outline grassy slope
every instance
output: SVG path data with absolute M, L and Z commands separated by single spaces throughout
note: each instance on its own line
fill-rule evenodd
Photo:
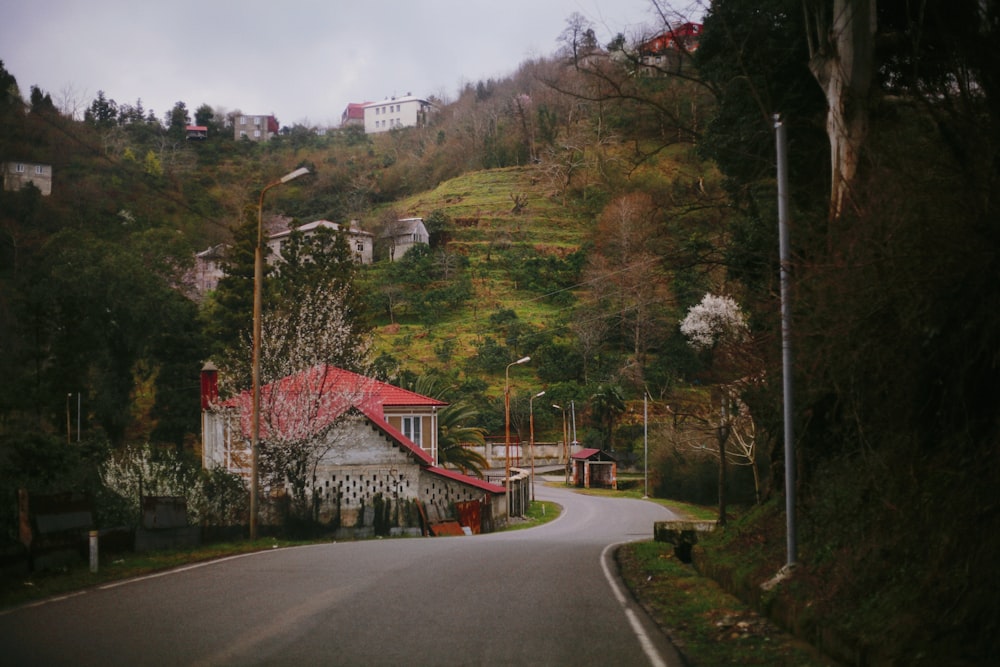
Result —
M 476 354 L 473 345 L 488 329 L 488 315 L 499 309 L 513 309 L 521 320 L 536 326 L 549 325 L 562 311 L 561 307 L 548 305 L 533 294 L 518 290 L 496 261 L 495 249 L 510 244 L 530 247 L 541 253 L 566 254 L 577 250 L 589 235 L 592 223 L 553 197 L 531 168 L 506 168 L 469 173 L 441 184 L 435 189 L 395 203 L 395 207 L 410 215 L 425 216 L 438 209 L 452 219 L 455 229 L 449 242 L 449 250 L 469 257 L 475 297 L 464 307 L 442 315 L 434 327 L 409 322 L 404 318 L 393 326 L 384 318 L 376 331 L 377 352 L 386 351 L 405 361 L 409 370 L 417 371 L 442 366 L 433 351 L 434 346 L 448 339 L 456 340 L 455 359 L 464 359 Z M 513 213 L 512 195 L 527 195 L 528 207 L 519 214 Z

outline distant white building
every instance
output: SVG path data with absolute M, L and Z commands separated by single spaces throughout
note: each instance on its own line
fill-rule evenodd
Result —
M 294 230 L 308 236 L 314 234 L 317 230 L 322 228 L 337 232 L 342 230 L 341 224 L 325 220 L 318 220 L 299 226 L 295 230 L 289 229 L 270 235 L 267 241 L 267 245 L 271 251 L 268 261 L 274 264 L 282 259 L 282 247 L 289 239 Z M 355 261 L 362 264 L 371 264 L 373 260 L 373 243 L 374 235 L 357 227 L 356 221 L 352 221 L 347 229 L 348 243 Z
M 52 187 L 52 166 L 47 164 L 10 161 L 0 164 L 0 170 L 2 170 L 3 189 L 9 191 L 19 190 L 31 183 L 45 196 L 51 195 Z
M 386 239 L 389 250 L 389 261 L 395 261 L 399 259 L 414 246 L 420 244 L 429 245 L 429 233 L 421 218 L 415 217 L 413 218 L 403 218 L 390 225 L 382 234 L 382 238 Z
M 378 102 L 371 102 L 363 105 L 365 133 L 369 134 L 389 131 L 393 129 L 425 125 L 433 106 L 429 101 L 409 95 L 402 97 L 394 97 Z
M 192 280 L 194 290 L 196 295 L 203 295 L 217 288 L 219 280 L 225 275 L 222 266 L 228 248 L 227 244 L 216 244 L 196 254 Z

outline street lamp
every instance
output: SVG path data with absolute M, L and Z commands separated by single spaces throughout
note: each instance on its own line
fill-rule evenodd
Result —
M 266 185 L 261 191 L 259 201 L 258 212 L 257 242 L 255 247 L 254 264 L 253 336 L 252 347 L 252 404 L 251 471 L 250 526 L 250 540 L 257 540 L 259 472 L 258 468 L 260 423 L 260 371 L 262 294 L 263 272 L 263 234 L 262 213 L 265 193 L 272 188 L 309 173 L 308 168 L 302 167 L 287 174 L 275 181 Z
M 533 400 L 544 395 L 544 390 L 529 398 L 529 414 L 530 436 L 529 442 L 531 462 L 531 501 L 535 501 L 535 476 L 534 453 L 534 430 L 533 407 Z
M 560 405 L 552 404 L 552 407 L 561 411 L 562 415 L 563 437 L 563 453 L 568 465 L 568 437 L 567 428 L 566 409 Z
M 566 409 L 560 405 L 552 404 L 552 407 L 561 411 L 562 415 L 563 437 L 563 454 L 565 469 L 565 478 L 567 484 L 569 481 L 569 472 L 570 460 L 569 455 L 568 432 Z
M 505 440 L 506 462 L 506 477 L 505 475 L 508 516 L 509 520 L 512 506 L 511 499 L 510 466 L 510 398 L 509 371 L 511 366 L 523 364 L 530 361 L 530 356 L 526 356 L 518 360 L 507 365 L 505 371 L 505 387 L 504 391 L 505 403 Z

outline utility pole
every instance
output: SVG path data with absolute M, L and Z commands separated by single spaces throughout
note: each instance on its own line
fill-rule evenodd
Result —
M 778 203 L 781 317 L 783 386 L 784 445 L 787 553 L 786 568 L 795 567 L 797 560 L 795 472 L 793 386 L 793 363 L 791 333 L 790 274 L 790 257 L 788 221 L 787 143 L 784 125 L 780 113 L 773 116 L 776 136 Z

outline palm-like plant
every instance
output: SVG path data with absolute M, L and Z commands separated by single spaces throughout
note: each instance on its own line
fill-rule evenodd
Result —
M 477 452 L 465 445 L 485 445 L 485 429 L 477 426 L 467 426 L 478 418 L 478 410 L 469 404 L 459 401 L 441 409 L 438 413 L 439 436 L 438 441 L 438 460 L 443 465 L 452 465 L 464 473 L 483 477 L 482 470 L 488 466 L 487 460 Z
M 488 466 L 488 461 L 481 455 L 466 445 L 473 445 L 485 446 L 485 428 L 469 425 L 477 422 L 480 413 L 473 405 L 461 400 L 457 400 L 438 411 L 438 460 L 440 464 L 453 466 L 463 473 L 483 477 L 482 470 Z M 443 386 L 442 377 L 428 374 L 420 376 L 413 384 L 412 390 L 423 395 L 451 402 L 449 394 L 455 385 Z

